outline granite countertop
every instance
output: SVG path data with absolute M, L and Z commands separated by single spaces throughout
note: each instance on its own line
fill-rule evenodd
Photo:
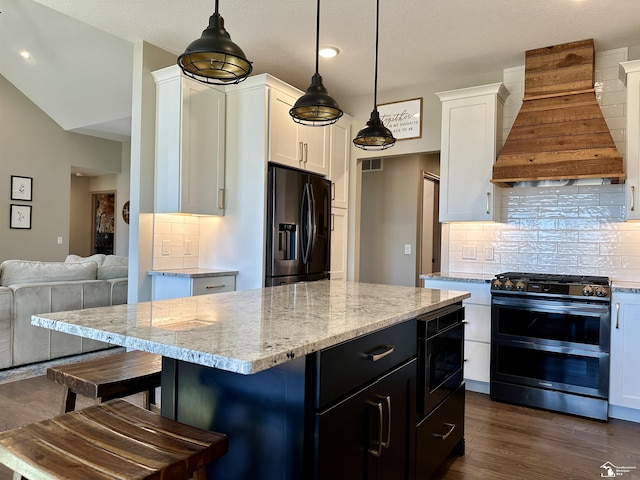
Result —
M 435 273 L 421 274 L 419 279 L 429 279 L 440 280 L 453 281 L 483 283 L 490 283 L 495 276 L 495 275 L 482 274 L 466 273 L 457 273 L 447 274 L 440 272 Z
M 236 270 L 214 269 L 200 268 L 184 268 L 183 269 L 157 270 L 148 271 L 147 274 L 151 276 L 162 276 L 185 277 L 192 278 L 227 276 L 231 275 L 236 276 L 239 272 Z
M 629 293 L 640 293 L 640 282 L 624 281 L 620 281 L 612 280 L 612 292 Z
M 467 292 L 325 280 L 314 282 L 285 285 L 260 289 L 87 309 L 68 312 L 50 313 L 32 316 L 32 324 L 54 330 L 157 354 L 206 366 L 243 374 L 255 373 L 304 355 L 317 351 L 460 301 L 471 295 Z

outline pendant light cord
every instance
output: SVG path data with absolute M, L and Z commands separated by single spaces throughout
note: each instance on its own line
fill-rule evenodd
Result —
M 378 74 L 378 48 L 379 26 L 379 0 L 376 0 L 376 28 L 375 51 L 375 64 L 374 87 L 374 104 L 373 106 L 375 111 L 377 108 L 377 84 L 378 78 L 377 80 Z
M 317 0 L 317 13 L 316 18 L 317 16 L 316 33 L 316 58 L 315 73 L 318 74 L 319 72 L 319 41 L 320 19 L 320 0 Z
M 219 0 L 215 0 L 215 14 L 218 15 L 219 13 Z

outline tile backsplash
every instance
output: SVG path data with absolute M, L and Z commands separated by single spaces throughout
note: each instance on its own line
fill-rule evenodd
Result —
M 453 223 L 448 226 L 448 272 L 492 275 L 506 271 L 525 271 L 568 274 L 605 275 L 617 280 L 640 281 L 640 223 L 624 222 L 625 195 L 623 185 L 567 185 L 567 186 L 521 187 L 501 189 L 503 223 Z M 624 156 L 625 148 L 625 119 L 626 94 L 623 83 L 618 79 L 618 63 L 627 60 L 627 48 L 596 53 L 596 95 L 619 152 Z M 504 70 L 504 82 L 510 93 L 505 104 L 502 138 L 506 139 L 521 105 L 524 91 L 524 66 Z
M 200 217 L 196 216 L 173 214 L 154 214 L 153 270 L 172 270 L 186 268 L 197 268 L 199 264 L 200 222 Z

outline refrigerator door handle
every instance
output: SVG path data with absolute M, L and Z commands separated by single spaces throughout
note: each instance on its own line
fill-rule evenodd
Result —
M 311 184 L 308 184 L 311 201 L 310 204 L 311 209 L 310 216 L 311 222 L 312 220 L 311 226 L 309 246 L 309 255 L 312 253 L 315 245 L 315 241 L 317 234 L 317 225 L 316 206 L 316 202 L 314 192 Z
M 312 225 L 311 208 L 310 185 L 306 183 L 303 190 L 301 210 L 301 228 L 303 237 L 302 246 L 302 260 L 304 264 L 308 264 L 309 257 L 311 250 L 311 231 Z

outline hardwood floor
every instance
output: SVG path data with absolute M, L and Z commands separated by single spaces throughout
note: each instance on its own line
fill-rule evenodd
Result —
M 606 423 L 491 401 L 487 395 L 467 391 L 466 414 L 466 452 L 463 457 L 451 456 L 436 474 L 436 479 L 467 480 L 548 480 L 553 479 L 584 480 L 601 478 L 607 472 L 599 467 L 607 461 L 618 467 L 636 467 L 626 472 L 618 470 L 616 478 L 623 480 L 640 480 L 640 424 L 615 420 Z M 59 415 L 62 402 L 63 388 L 41 376 L 0 385 L 0 431 Z M 0 480 L 12 480 L 11 472 L 0 465 Z M 77 408 L 93 404 L 90 400 L 79 396 Z M 142 405 L 142 393 L 127 399 L 138 405 Z

